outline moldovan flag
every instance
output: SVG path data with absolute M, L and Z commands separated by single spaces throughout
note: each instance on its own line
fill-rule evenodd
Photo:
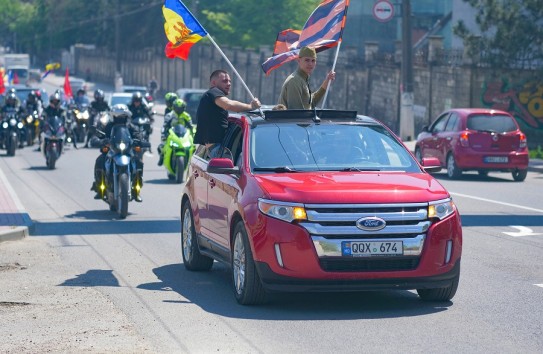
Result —
M 165 50 L 165 54 L 168 58 L 172 59 L 176 57 L 186 60 L 192 46 L 208 34 L 184 4 L 179 0 L 166 0 L 162 9 L 165 21 L 164 27 L 165 33 L 169 41 L 166 45 Z
M 267 59 L 262 65 L 264 71 L 268 76 L 271 71 L 288 62 L 298 58 L 298 53 L 301 48 L 305 46 L 312 47 L 318 52 L 334 47 L 341 41 L 343 31 L 345 24 L 348 6 L 350 0 L 323 0 L 309 17 L 302 30 L 297 41 L 288 46 L 288 51 L 282 52 L 275 54 L 276 51 L 284 50 L 284 46 L 277 46 L 277 40 L 273 56 Z M 295 35 L 294 30 L 284 30 L 289 32 L 285 34 L 291 36 Z M 278 35 L 279 40 L 282 32 Z
M 66 99 L 73 98 L 73 95 L 71 87 L 69 80 L 69 70 L 67 66 L 65 76 L 64 85 L 63 90 L 64 88 L 64 94 Z

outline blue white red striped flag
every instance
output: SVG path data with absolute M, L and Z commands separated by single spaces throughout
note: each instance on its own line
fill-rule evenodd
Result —
M 347 11 L 350 0 L 323 0 L 313 12 L 308 19 L 300 33 L 298 40 L 287 46 L 277 43 L 280 39 L 283 32 L 285 37 L 290 36 L 291 39 L 296 30 L 286 30 L 279 33 L 274 50 L 274 55 L 266 60 L 262 65 L 264 72 L 268 75 L 271 71 L 284 64 L 298 58 L 298 50 L 305 46 L 312 47 L 318 52 L 334 47 L 341 41 L 346 19 Z M 284 42 L 289 43 L 285 38 Z

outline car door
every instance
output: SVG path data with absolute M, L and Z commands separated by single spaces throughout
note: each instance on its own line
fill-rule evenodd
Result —
M 448 117 L 451 113 L 447 112 L 437 118 L 435 122 L 431 125 L 429 129 L 429 133 L 421 142 L 421 151 L 423 157 L 435 157 L 439 158 L 443 145 L 443 138 L 442 133 L 445 129 Z
M 208 215 L 208 205 L 207 207 L 208 192 L 209 176 L 206 171 L 209 159 L 208 151 L 205 146 L 200 145 L 191 160 L 191 172 L 193 180 L 194 190 L 194 209 L 196 210 L 195 217 L 199 222 L 200 228 L 199 232 L 205 236 L 209 236 Z
M 208 198 L 207 202 L 208 208 L 208 214 L 207 227 L 212 236 L 213 240 L 217 242 L 226 249 L 229 249 L 229 222 L 230 218 L 229 211 L 237 197 L 239 191 L 238 180 L 238 176 L 226 174 L 209 174 L 208 193 Z M 223 147 L 220 158 L 231 158 L 235 165 L 240 143 L 243 138 L 242 129 L 237 123 L 231 123 L 227 133 L 223 142 Z
M 444 131 L 439 133 L 440 137 L 440 142 L 439 149 L 436 153 L 436 157 L 441 161 L 443 165 L 446 163 L 446 158 L 449 151 L 454 151 L 454 146 L 457 142 L 460 134 L 458 130 L 460 119 L 456 112 L 451 112 L 446 125 Z

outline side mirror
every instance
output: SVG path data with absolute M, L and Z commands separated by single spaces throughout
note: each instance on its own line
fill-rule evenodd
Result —
M 210 160 L 206 170 L 208 173 L 223 174 L 231 174 L 240 175 L 240 171 L 239 167 L 234 167 L 232 159 L 226 158 L 214 158 Z
M 426 125 L 424 127 L 423 125 L 422 131 L 427 132 L 429 132 L 429 127 L 430 126 Z
M 422 160 L 421 164 L 426 172 L 431 173 L 435 173 L 440 172 L 442 168 L 438 158 L 434 157 L 423 157 Z

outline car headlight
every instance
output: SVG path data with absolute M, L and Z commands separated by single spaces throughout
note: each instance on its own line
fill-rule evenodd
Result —
M 428 218 L 436 218 L 441 220 L 449 216 L 454 213 L 456 207 L 452 200 L 453 199 L 449 199 L 437 201 L 429 203 L 428 210 Z
M 307 220 L 307 215 L 304 206 L 301 204 L 282 202 L 273 201 L 269 200 L 259 199 L 258 203 L 259 209 L 262 213 L 271 217 L 279 219 L 284 221 L 291 222 L 294 220 Z

